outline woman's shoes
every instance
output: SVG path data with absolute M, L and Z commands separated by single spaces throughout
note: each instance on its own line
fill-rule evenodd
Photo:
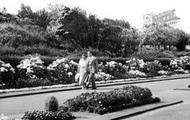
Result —
M 92 89 L 93 90 L 98 88 L 94 87 L 90 89 Z

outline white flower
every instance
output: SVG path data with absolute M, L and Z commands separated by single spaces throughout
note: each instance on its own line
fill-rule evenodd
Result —
M 168 71 L 161 70 L 157 72 L 162 75 L 167 75 L 168 73 Z
M 130 69 L 129 74 L 132 74 L 140 76 L 146 76 L 146 74 L 145 73 L 138 70 L 131 70 Z
M 113 75 L 107 74 L 104 72 L 99 72 L 95 74 L 95 79 L 100 80 L 105 80 L 103 81 L 108 80 L 109 80 L 115 77 L 111 76 Z
M 70 76 L 74 74 L 71 72 L 66 73 Z
M 68 64 L 65 64 L 65 68 L 67 69 L 70 68 Z
M 0 72 L 7 72 L 8 70 L 3 67 L 0 67 Z
M 27 73 L 32 73 L 33 71 L 29 66 L 27 69 L 26 67 Z
M 25 59 L 21 61 L 21 63 L 16 67 L 19 68 L 24 69 L 30 66 L 31 66 L 30 60 L 29 59 Z
M 72 60 L 69 62 L 74 65 L 78 65 L 78 63 L 77 63 Z

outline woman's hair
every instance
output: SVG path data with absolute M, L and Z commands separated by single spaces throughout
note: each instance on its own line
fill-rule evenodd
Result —
M 83 52 L 82 55 L 83 56 L 87 57 L 87 52 Z

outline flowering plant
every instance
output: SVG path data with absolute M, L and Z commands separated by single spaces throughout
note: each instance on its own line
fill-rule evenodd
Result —
M 143 71 L 149 76 L 151 77 L 159 75 L 158 72 L 160 70 L 162 70 L 162 66 L 160 62 L 156 60 L 152 62 L 147 62 L 144 67 Z
M 8 63 L 6 63 L 0 60 L 0 87 L 11 87 L 13 83 L 13 79 L 15 71 L 13 67 Z
M 120 74 L 125 73 L 126 69 L 124 68 L 122 63 L 118 63 L 114 61 L 109 61 L 111 62 L 106 62 L 106 63 L 104 66 L 103 63 L 99 64 L 99 71 L 104 72 L 113 76 L 118 76 L 118 74 Z
M 65 58 L 61 58 L 63 59 L 58 59 L 48 66 L 47 68 L 50 72 L 51 76 L 51 80 L 52 78 L 54 82 L 65 83 L 70 83 L 74 82 L 76 71 L 77 73 L 77 66 L 78 64 L 73 61 L 71 61 Z
M 183 69 L 185 69 L 190 70 L 190 57 L 188 56 L 182 56 L 184 57 L 180 57 L 181 62 L 182 60 L 182 65 Z
M 6 63 L 0 60 L 0 72 L 3 73 L 1 72 L 6 72 L 10 71 L 14 73 L 15 71 L 13 67 L 8 63 Z
M 34 56 L 30 55 L 29 58 L 23 59 L 17 67 L 21 76 L 19 77 L 22 78 L 26 79 L 29 78 L 38 79 L 42 79 L 46 78 L 45 76 L 47 75 L 44 73 L 45 71 L 46 70 L 44 65 L 42 64 L 44 63 L 40 58 L 40 56 Z
M 127 73 L 129 77 L 135 78 L 136 77 L 146 77 L 147 75 L 145 73 L 138 70 L 129 70 L 129 72 Z
M 183 63 L 181 59 L 174 59 L 170 61 L 170 66 L 172 70 L 182 69 L 181 68 L 183 67 Z
M 95 77 L 95 80 L 100 81 L 105 81 L 110 80 L 114 78 L 115 77 L 109 74 L 103 73 L 105 72 L 99 72 L 97 73 L 96 73 L 94 77 Z
M 127 61 L 126 60 L 126 64 L 130 67 L 128 68 L 134 70 L 139 70 L 140 68 L 144 68 L 144 67 L 146 63 L 141 59 L 133 58 Z
M 157 72 L 159 73 L 157 74 L 162 75 L 169 75 L 170 74 L 169 71 L 161 70 Z
M 48 111 L 35 111 L 31 112 L 26 112 L 22 118 L 22 120 L 71 120 L 75 119 L 75 118 L 72 113 L 63 111 L 58 111 L 54 112 Z

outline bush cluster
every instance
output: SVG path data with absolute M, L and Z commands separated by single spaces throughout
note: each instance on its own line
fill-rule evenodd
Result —
M 126 86 L 122 88 L 118 88 L 108 92 L 103 92 L 97 93 L 99 92 L 87 93 L 83 93 L 75 98 L 69 99 L 64 103 L 71 111 L 86 111 L 100 114 L 104 114 L 109 112 L 113 112 L 119 110 L 125 109 L 131 107 L 147 104 L 157 102 L 161 101 L 160 100 L 159 98 L 153 98 L 152 95 L 151 91 L 147 88 L 143 88 L 135 86 Z

